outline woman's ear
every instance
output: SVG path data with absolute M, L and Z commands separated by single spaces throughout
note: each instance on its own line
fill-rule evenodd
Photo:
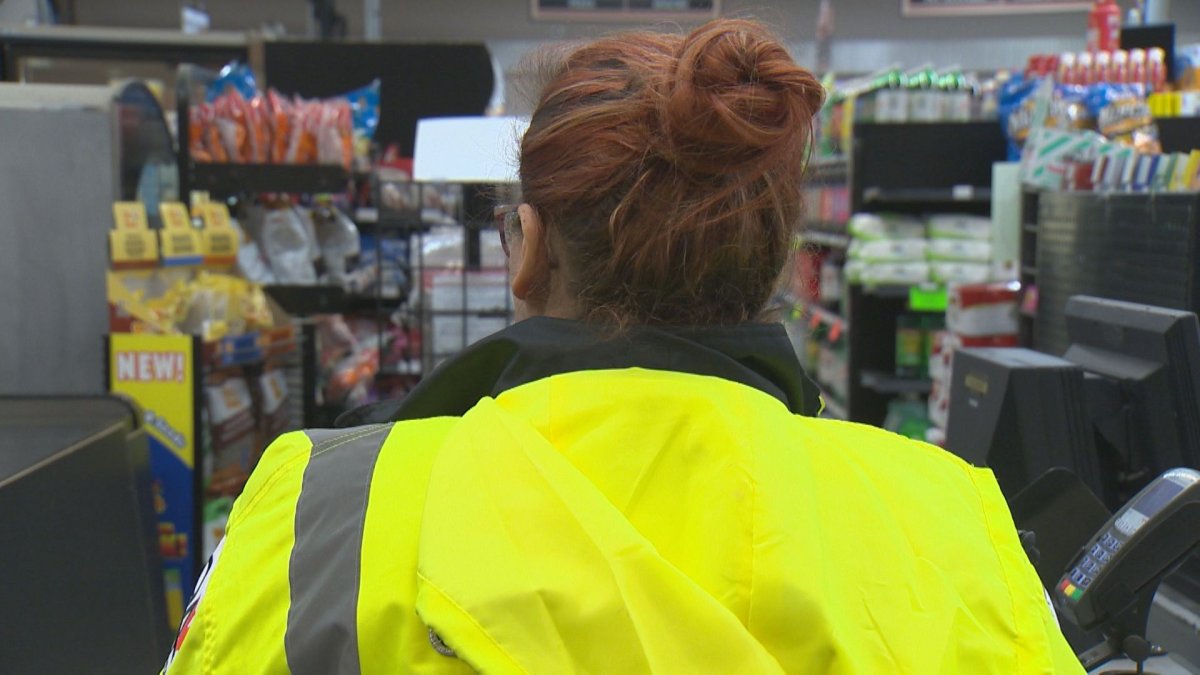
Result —
M 530 310 L 535 310 L 546 301 L 552 266 L 552 258 L 543 223 L 537 211 L 527 204 L 522 204 L 517 208 L 521 226 L 521 231 L 511 253 L 513 274 L 511 286 L 514 297 L 530 305 Z

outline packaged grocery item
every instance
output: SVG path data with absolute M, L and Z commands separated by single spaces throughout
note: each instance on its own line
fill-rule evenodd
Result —
M 322 103 L 318 108 L 319 114 L 317 125 L 317 164 L 340 164 L 348 169 L 352 165 L 354 148 L 353 143 L 353 130 L 350 104 L 344 100 L 336 100 Z
M 1158 141 L 1158 132 L 1145 97 L 1145 88 L 1141 85 L 1100 83 L 1090 89 L 1087 99 L 1088 108 L 1096 119 L 1098 131 L 1108 139 L 1132 145 L 1142 152 L 1161 153 L 1161 146 Z
M 267 94 L 267 103 L 268 121 L 271 140 L 269 154 L 269 161 L 276 163 L 285 163 L 291 138 L 294 113 L 294 107 L 291 101 L 272 88 Z
M 896 321 L 895 338 L 895 374 L 901 377 L 920 377 L 925 375 L 925 341 L 924 328 L 921 317 L 915 314 L 907 313 L 899 316 Z
M 206 104 L 192 106 L 189 110 L 189 131 L 188 136 L 189 154 L 195 161 L 207 163 L 215 161 L 215 157 L 210 149 L 206 138 L 211 122 L 212 111 L 210 106 Z
M 250 161 L 252 155 L 250 145 L 250 130 L 245 102 L 241 95 L 234 91 L 219 97 L 213 104 L 213 124 L 216 128 L 228 159 L 227 161 L 242 163 Z
M 291 429 L 291 422 L 287 405 L 289 393 L 285 373 L 281 368 L 267 367 L 258 379 L 260 419 L 260 425 L 264 442 L 257 444 L 261 448 L 265 448 L 270 441 Z
M 400 235 L 386 235 L 362 234 L 360 238 L 360 253 L 357 265 L 351 273 L 349 283 L 350 287 L 356 291 L 371 294 L 377 293 L 384 299 L 396 299 L 408 296 L 411 286 L 410 280 L 409 241 L 407 237 Z
M 1046 128 L 1039 128 L 1034 130 L 1024 150 L 1020 170 L 1022 182 L 1026 185 L 1051 189 L 1061 189 L 1066 182 L 1067 167 L 1074 162 L 1094 162 L 1099 150 L 1105 143 L 1104 138 L 1093 132 L 1080 133 Z
M 238 227 L 239 244 L 237 256 L 237 267 L 240 274 L 249 281 L 259 284 L 272 284 L 277 283 L 277 279 L 257 243 L 252 238 L 248 236 L 242 228 Z
M 929 264 L 925 262 L 910 262 L 906 263 L 887 263 L 865 264 L 859 275 L 861 283 L 865 285 L 880 285 L 884 284 L 913 285 L 924 283 L 930 280 L 930 271 Z
M 862 273 L 867 265 L 861 261 L 853 260 L 848 260 L 843 267 L 843 275 L 847 284 L 856 284 L 862 282 Z
M 325 397 L 328 402 L 338 403 L 347 408 L 356 407 L 370 403 L 373 399 L 371 386 L 378 371 L 379 353 L 377 348 L 363 345 L 341 359 L 332 367 L 325 389 Z
M 246 64 L 234 61 L 223 67 L 216 77 L 208 86 L 206 92 L 206 103 L 212 103 L 225 94 L 235 93 L 246 99 L 250 99 L 256 95 L 258 89 L 256 79 L 252 69 Z
M 1008 335 L 1016 335 L 1019 329 L 1018 318 L 1019 286 L 1012 284 L 964 284 L 950 287 L 946 317 L 948 330 L 962 337 L 982 337 Z
M 267 98 L 259 93 L 245 101 L 250 151 L 250 161 L 257 163 L 266 163 L 270 161 L 271 149 L 270 113 Z
M 955 283 L 981 283 L 989 281 L 992 275 L 992 265 L 985 263 L 963 262 L 946 262 L 931 262 L 929 266 L 930 280 L 936 283 L 945 285 Z
M 924 239 L 888 239 L 884 240 L 867 241 L 857 240 L 849 252 L 854 259 L 861 260 L 868 263 L 889 262 L 920 262 L 926 259 L 928 242 Z
M 207 483 L 205 487 L 206 494 L 216 497 L 222 496 L 235 497 L 240 493 L 251 470 L 255 452 L 255 425 L 251 393 L 245 378 L 227 374 L 218 374 L 211 377 L 205 388 L 205 402 L 209 436 L 209 451 L 205 457 Z
M 885 214 L 857 213 L 852 215 L 847 224 L 848 231 L 852 237 L 862 240 L 893 239 L 917 239 L 925 237 L 926 231 L 925 224 L 919 219 L 909 216 Z
M 909 438 L 923 441 L 930 424 L 925 403 L 913 394 L 907 394 L 890 402 L 883 426 L 887 430 Z
M 1046 125 L 1053 128 L 1080 131 L 1094 129 L 1096 124 L 1095 119 L 1087 105 L 1087 89 L 1084 85 L 1069 84 L 1056 86 L 1054 98 L 1051 104 Z
M 357 226 L 347 216 L 327 202 L 323 202 L 312 212 L 316 233 L 316 238 L 319 244 L 326 275 L 326 282 L 334 285 L 347 286 L 349 282 L 347 266 L 349 259 L 360 254 L 360 236 Z
M 261 233 L 264 252 L 279 283 L 292 284 L 315 284 L 318 278 L 313 263 L 313 250 L 320 250 L 296 210 L 291 208 L 281 208 L 270 211 L 264 219 Z
M 366 86 L 347 93 L 341 97 L 348 101 L 352 113 L 354 157 L 359 158 L 365 158 L 370 156 L 370 144 L 374 137 L 379 124 L 381 83 L 378 78 Z
M 317 147 L 321 121 L 321 109 L 318 103 L 297 100 L 293 107 L 294 111 L 290 125 L 290 134 L 284 158 L 284 163 L 293 164 L 308 164 L 315 163 L 317 159 Z
M 928 235 L 932 239 L 944 239 L 990 241 L 992 224 L 990 218 L 965 214 L 938 214 L 929 216 L 927 220 Z
M 934 239 L 929 242 L 927 253 L 930 262 L 963 262 L 987 264 L 991 261 L 992 249 L 990 241 L 958 239 Z
M 1034 118 L 1035 106 L 1035 94 L 1042 80 L 1038 78 L 1018 74 L 1006 82 L 1000 89 L 998 97 L 998 116 L 1007 140 L 1009 149 L 1008 156 L 1009 161 L 1017 161 L 1032 129 L 1036 126 Z
M 1183 153 L 1176 153 L 1176 158 L 1174 164 L 1174 168 L 1169 185 L 1169 190 L 1175 192 L 1180 192 L 1189 190 L 1194 176 L 1200 155 L 1196 151 L 1192 151 L 1191 155 Z

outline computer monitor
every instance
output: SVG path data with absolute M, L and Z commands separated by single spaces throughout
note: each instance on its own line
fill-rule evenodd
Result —
M 1026 349 L 1008 348 L 960 349 L 954 357 L 946 447 L 973 464 L 991 468 L 1003 493 L 1010 499 L 1044 473 L 1057 467 L 1066 468 L 1080 478 L 1093 491 L 1103 489 L 1083 400 L 1084 374 L 1079 366 L 1063 359 Z
M 1121 504 L 1165 470 L 1176 467 L 1200 468 L 1200 323 L 1194 313 L 1086 296 L 1073 296 L 1068 302 L 1065 312 L 1069 342 L 1064 358 L 1081 366 L 1085 371 L 1085 404 L 1095 432 L 1094 439 L 1100 460 L 1113 467 L 1117 502 Z
M 1113 510 L 1160 473 L 1175 466 L 1200 467 L 1200 323 L 1194 313 L 1084 296 L 1071 297 L 1065 310 L 1070 346 L 1062 359 L 1022 349 L 962 350 L 955 355 L 946 448 L 974 463 L 992 468 L 1004 493 L 1010 498 L 1054 466 L 1071 470 Z

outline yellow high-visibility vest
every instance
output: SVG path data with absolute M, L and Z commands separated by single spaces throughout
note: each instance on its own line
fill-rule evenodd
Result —
M 780 401 L 756 389 L 715 377 L 632 368 L 550 376 L 482 400 L 465 415 L 282 436 L 265 454 L 231 516 L 223 544 L 167 671 L 171 673 L 682 673 L 1082 673 L 1046 604 L 1039 580 L 1021 546 L 1004 500 L 990 472 L 972 467 L 941 450 L 865 426 L 792 415 Z

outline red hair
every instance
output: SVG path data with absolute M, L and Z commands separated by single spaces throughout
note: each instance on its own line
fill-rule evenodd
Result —
M 573 50 L 555 62 L 521 144 L 520 173 L 523 196 L 561 241 L 572 286 L 588 321 L 664 325 L 732 324 L 758 318 L 788 257 L 801 212 L 801 179 L 810 143 L 813 117 L 823 103 L 824 90 L 811 74 L 796 64 L 781 43 L 759 24 L 741 20 L 714 20 L 686 35 L 631 33 L 601 39 Z

